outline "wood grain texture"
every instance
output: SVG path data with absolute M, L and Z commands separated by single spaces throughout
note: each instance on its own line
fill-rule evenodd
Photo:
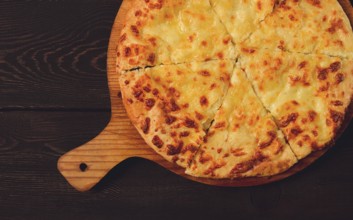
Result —
M 284 179 L 306 168 L 328 151 L 326 150 L 318 151 L 301 160 L 294 166 L 284 173 L 269 177 L 262 177 L 246 178 L 230 180 L 218 180 L 203 178 L 197 178 L 184 174 L 184 169 L 165 160 L 151 149 L 144 141 L 130 122 L 123 106 L 119 89 L 118 79 L 119 75 L 116 72 L 116 47 L 127 11 L 132 8 L 135 0 L 124 0 L 119 10 L 113 26 L 108 51 L 108 58 L 107 62 L 108 72 L 108 78 L 110 91 L 112 115 L 110 122 L 104 130 L 96 138 L 84 145 L 62 156 L 58 162 L 58 169 L 73 187 L 80 191 L 85 191 L 89 190 L 93 187 L 114 167 L 125 160 L 132 157 L 138 157 L 150 160 L 175 173 L 188 179 L 198 182 L 211 185 L 233 187 L 261 185 Z M 353 9 L 348 0 L 340 1 L 352 21 Z
M 0 15 L 1 13 L 0 26 L 0 91 L 7 95 L 0 98 L 0 109 L 4 110 L 31 109 L 47 110 L 54 109 L 71 109 L 75 110 L 86 109 L 94 109 L 104 111 L 109 111 L 110 107 L 106 75 L 106 55 L 111 28 L 118 9 L 120 5 L 119 1 L 86 1 L 83 5 L 81 0 L 73 0 L 69 5 L 59 1 L 43 1 L 31 0 L 29 1 L 0 1 Z
M 20 40 L 25 38 L 27 43 L 38 42 L 31 45 L 31 53 L 41 54 L 45 45 L 57 44 L 58 39 L 56 35 L 72 37 L 63 39 L 62 44 L 79 48 L 82 42 L 101 40 L 108 41 L 111 25 L 121 2 L 120 0 L 5 0 L 0 2 L 0 178 L 0 220 L 28 220 L 49 219 L 53 220 L 152 219 L 217 219 L 222 218 L 242 220 L 269 219 L 303 220 L 310 219 L 330 220 L 334 219 L 353 220 L 353 140 L 353 123 L 349 127 L 332 149 L 315 163 L 303 171 L 282 181 L 262 186 L 239 188 L 226 188 L 210 186 L 193 182 L 174 174 L 150 161 L 138 158 L 131 158 L 120 164 L 109 172 L 105 178 L 89 192 L 81 193 L 71 187 L 57 170 L 57 159 L 63 154 L 95 137 L 109 122 L 110 110 L 104 60 L 102 64 L 102 71 L 96 72 L 89 61 L 106 53 L 107 45 L 90 52 L 90 59 L 82 59 L 77 67 L 79 71 L 62 72 L 58 70 L 51 73 L 44 71 L 51 63 L 39 59 L 38 65 L 42 72 L 30 78 L 23 65 L 12 62 L 13 68 L 5 70 L 4 56 L 18 57 L 22 55 L 22 50 L 8 50 L 23 45 Z M 70 84 L 69 80 L 60 81 L 62 75 L 74 81 L 78 73 L 87 70 L 92 73 L 90 79 L 82 78 L 80 83 Z M 87 50 L 72 50 L 71 58 L 66 60 L 66 69 L 72 69 L 72 59 Z M 47 74 L 56 79 L 58 83 L 45 84 Z M 106 25 L 98 31 L 96 25 L 86 25 L 82 28 L 83 24 L 96 24 L 104 21 Z M 31 65 L 38 59 L 28 59 L 25 65 Z M 56 52 L 51 59 L 55 61 L 62 55 Z M 77 39 L 72 42 L 73 36 L 82 36 L 82 41 Z M 89 91 L 89 97 L 79 93 Z M 34 78 L 41 83 L 31 84 Z M 39 42 L 37 36 L 45 36 Z M 11 80 L 1 81 L 10 76 Z M 63 96 L 59 91 L 65 91 Z M 36 16 L 33 20 L 30 15 Z

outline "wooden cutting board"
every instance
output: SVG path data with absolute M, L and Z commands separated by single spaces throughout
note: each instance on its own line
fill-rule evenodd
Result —
M 324 154 L 328 150 L 319 151 L 302 160 L 288 171 L 278 175 L 270 177 L 259 177 L 230 180 L 216 180 L 192 177 L 185 174 L 183 169 L 167 161 L 156 153 L 145 143 L 129 120 L 122 102 L 121 95 L 118 83 L 118 75 L 116 72 L 116 48 L 120 33 L 123 26 L 121 22 L 125 16 L 129 8 L 133 7 L 134 0 L 124 0 L 121 6 L 113 26 L 109 44 L 107 64 L 109 85 L 111 101 L 111 120 L 105 129 L 95 138 L 89 142 L 69 152 L 61 157 L 58 162 L 58 168 L 61 173 L 73 187 L 80 191 L 85 191 L 89 190 L 97 184 L 110 170 L 123 161 L 129 158 L 134 157 L 144 158 L 153 161 L 171 171 L 188 179 L 205 184 L 221 186 L 230 186 L 235 187 L 260 185 L 280 180 L 290 176 L 304 169 Z M 348 15 L 353 25 L 353 8 L 348 0 L 339 0 L 339 1 Z

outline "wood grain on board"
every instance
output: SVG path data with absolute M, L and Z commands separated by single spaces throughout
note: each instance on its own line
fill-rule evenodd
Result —
M 191 180 L 206 184 L 220 186 L 233 186 L 231 187 L 262 185 L 283 179 L 296 173 L 302 170 L 311 164 L 325 153 L 327 149 L 313 153 L 298 163 L 286 172 L 270 177 L 258 177 L 234 179 L 230 180 L 229 179 L 219 180 L 203 178 L 196 178 L 184 174 L 184 169 L 167 161 L 155 152 L 145 143 L 129 120 L 121 100 L 118 81 L 119 76 L 116 72 L 116 48 L 125 17 L 128 10 L 132 8 L 135 0 L 124 0 L 120 8 L 114 23 L 109 44 L 107 66 L 111 103 L 112 115 L 109 123 L 105 129 L 95 138 L 89 142 L 69 152 L 60 158 L 58 162 L 58 168 L 62 174 L 74 188 L 80 191 L 87 191 L 93 187 L 113 168 L 120 163 L 131 157 L 138 157 L 148 159 L 177 174 Z M 348 0 L 340 0 L 342 5 L 352 21 L 353 9 Z

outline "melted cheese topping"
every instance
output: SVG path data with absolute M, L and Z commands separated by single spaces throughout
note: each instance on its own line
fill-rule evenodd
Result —
M 274 5 L 274 0 L 236 0 L 238 1 L 231 0 L 227 1 L 223 0 L 211 0 L 211 4 L 232 37 L 234 42 L 237 43 L 241 42 L 248 38 L 250 34 L 256 30 L 260 21 L 264 20 L 266 16 L 272 12 Z
M 322 55 L 310 55 L 286 53 L 280 50 L 271 51 L 269 50 L 258 50 L 251 53 L 244 53 L 240 61 L 242 66 L 254 84 L 257 93 L 266 107 L 277 120 L 292 148 L 299 159 L 303 158 L 314 150 L 318 150 L 326 146 L 334 138 L 344 119 L 345 112 L 352 99 L 353 89 L 353 60 L 345 60 L 335 57 L 330 57 Z
M 136 7 L 129 12 L 119 40 L 117 66 L 118 72 L 123 73 L 120 80 L 124 102 L 130 118 L 148 145 L 168 160 L 187 168 L 186 173 L 194 176 L 216 178 L 230 178 L 273 175 L 284 171 L 313 151 L 322 149 L 333 141 L 346 117 L 346 111 L 353 98 L 353 33 L 348 20 L 337 0 L 216 0 L 204 1 L 182 0 L 149 0 L 136 2 Z M 234 68 L 235 61 L 239 65 Z
M 233 59 L 236 57 L 230 36 L 212 9 L 208 1 L 178 0 L 170 0 L 158 1 L 140 1 L 138 7 L 134 8 L 129 12 L 127 17 L 128 23 L 123 29 L 121 35 L 118 50 L 118 68 L 122 70 L 127 70 L 139 67 L 152 66 L 160 64 L 175 64 L 196 61 L 202 61 L 216 59 Z
M 120 76 L 120 83 L 125 104 L 129 115 L 134 124 L 147 143 L 168 160 L 175 162 L 181 166 L 186 167 L 191 160 L 193 155 L 197 150 L 203 139 L 212 119 L 219 108 L 228 86 L 233 67 L 233 61 L 211 61 L 206 63 L 195 63 L 175 65 L 168 65 L 136 71 L 129 72 Z
M 241 47 L 247 47 L 273 49 L 276 48 L 292 52 L 324 54 L 345 57 L 353 57 L 353 33 L 348 19 L 337 0 L 315 0 L 287 0 L 278 4 L 273 13 L 264 20 L 259 27 Z
M 186 173 L 195 176 L 201 177 L 224 178 L 230 178 L 252 176 L 264 176 L 271 175 L 282 172 L 292 166 L 297 161 L 289 146 L 286 144 L 282 134 L 278 129 L 270 114 L 265 110 L 253 91 L 251 85 L 246 78 L 244 72 L 239 69 L 235 69 L 228 92 L 220 109 L 216 114 L 214 122 L 207 135 L 206 142 L 202 146 Z

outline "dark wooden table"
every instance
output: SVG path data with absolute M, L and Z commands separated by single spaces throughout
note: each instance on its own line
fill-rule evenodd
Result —
M 304 171 L 283 181 L 259 187 L 233 188 L 212 187 L 189 181 L 177 176 L 150 162 L 140 159 L 130 159 L 114 169 L 98 186 L 88 193 L 80 193 L 74 190 L 58 172 L 56 166 L 57 160 L 61 155 L 93 138 L 104 128 L 110 118 L 110 105 L 106 72 L 106 54 L 110 30 L 120 4 L 118 0 L 0 0 L 0 219 L 136 219 L 187 218 L 206 219 L 226 216 L 237 219 L 353 219 L 353 123 L 334 147 L 324 157 Z

